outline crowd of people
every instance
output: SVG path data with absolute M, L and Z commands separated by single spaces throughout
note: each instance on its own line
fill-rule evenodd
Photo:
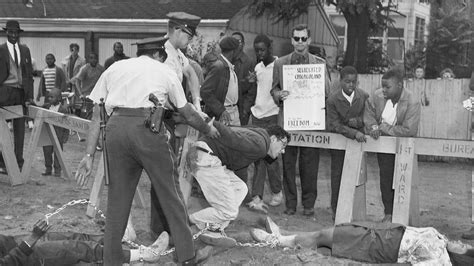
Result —
M 73 259 L 87 261 L 103 261 L 105 265 L 117 265 L 136 260 L 159 261 L 159 253 L 168 245 L 167 232 L 175 248 L 177 262 L 183 265 L 194 265 L 203 259 L 193 242 L 193 233 L 201 232 L 200 238 L 205 244 L 232 247 L 237 242 L 223 232 L 238 216 L 241 205 L 245 204 L 249 209 L 267 213 L 269 208 L 285 204 L 284 215 L 294 215 L 298 212 L 297 161 L 301 186 L 302 215 L 309 217 L 315 216 L 314 206 L 318 195 L 317 184 L 320 152 L 319 148 L 288 146 L 290 134 L 283 129 L 283 107 L 291 93 L 283 82 L 283 65 L 326 64 L 325 58 L 310 53 L 311 33 L 306 24 L 297 25 L 291 31 L 292 53 L 278 58 L 273 53 L 273 41 L 262 33 L 252 40 L 256 58 L 252 58 L 244 52 L 245 36 L 239 31 L 219 40 L 219 51 L 205 55 L 201 66 L 186 56 L 186 48 L 195 35 L 201 18 L 182 12 L 168 13 L 168 33 L 165 37 L 149 38 L 137 42 L 137 57 L 131 58 L 123 54 L 123 46 L 119 41 L 113 45 L 114 55 L 106 60 L 104 68 L 99 64 L 97 54 L 89 53 L 87 61 L 78 55 L 80 47 L 74 43 L 70 45 L 71 54 L 57 66 L 54 54 L 47 54 L 45 58 L 47 66 L 42 72 L 36 101 L 45 96 L 45 108 L 58 112 L 69 113 L 91 120 L 91 129 L 87 137 L 86 152 L 78 167 L 76 178 L 80 185 L 86 184 L 91 174 L 100 130 L 100 115 L 99 104 L 102 98 L 109 116 L 105 130 L 109 177 L 105 234 L 99 237 L 61 238 L 61 241 L 94 241 L 76 254 L 85 254 L 88 248 L 95 250 L 94 257 Z M 338 67 L 328 71 L 324 81 L 327 129 L 359 142 L 366 142 L 368 137 L 376 140 L 381 136 L 416 137 L 420 115 L 420 104 L 403 85 L 403 73 L 393 68 L 382 76 L 382 87 L 370 95 L 358 87 L 358 72 L 353 66 L 341 66 L 342 61 L 337 57 Z M 252 231 L 252 236 L 263 243 L 273 236 L 282 246 L 333 247 L 333 255 L 371 262 L 393 262 L 400 258 L 401 242 L 409 233 L 412 237 L 421 231 L 398 225 L 391 226 L 394 192 L 392 188 L 396 155 L 379 153 L 377 157 L 380 171 L 380 186 L 385 215 L 381 223 L 389 226 L 373 231 L 372 227 L 355 225 L 335 228 L 305 235 L 291 232 L 284 236 L 275 224 L 269 219 L 273 232 Z M 33 74 L 29 49 L 18 41 L 22 30 L 18 22 L 9 20 L 5 28 L 8 41 L 0 47 L 0 106 L 33 104 Z M 151 192 L 150 229 L 158 240 L 151 246 L 128 252 L 121 249 L 125 230 L 134 230 L 129 218 L 134 193 L 144 170 L 152 183 Z M 189 168 L 210 206 L 189 215 L 179 184 L 177 157 L 189 126 L 200 132 L 200 136 L 185 156 Z M 345 151 L 331 150 L 331 207 L 334 218 L 337 208 Z M 447 241 L 438 232 L 431 234 L 438 237 L 440 252 L 423 258 L 415 249 L 403 248 L 404 262 L 436 261 L 448 264 L 447 251 L 465 254 L 467 250 L 446 249 Z M 35 260 L 41 260 L 41 242 L 36 242 L 49 229 L 41 223 L 41 235 L 17 249 L 11 248 L 10 256 L 36 254 Z M 15 139 L 15 155 L 21 168 L 25 125 L 24 118 L 12 120 Z M 365 254 L 354 249 L 359 244 L 370 245 L 372 232 L 396 235 L 393 240 L 382 243 L 379 249 L 367 249 Z M 45 168 L 43 175 L 61 175 L 61 169 L 53 154 L 52 146 L 44 146 Z M 263 200 L 264 186 L 267 176 L 272 194 L 268 203 Z M 75 93 L 70 105 L 65 105 L 60 94 L 67 91 Z M 252 184 L 248 183 L 247 169 L 253 163 L 255 168 Z M 69 133 L 57 128 L 56 133 L 63 145 Z M 77 249 L 79 245 L 68 242 L 62 248 Z M 21 265 L 21 258 L 13 259 L 11 265 Z M 143 121 L 153 119 L 153 127 Z M 157 98 L 157 102 L 150 101 L 151 95 Z M 379 257 L 379 250 L 386 250 Z M 345 248 L 352 245 L 353 250 Z

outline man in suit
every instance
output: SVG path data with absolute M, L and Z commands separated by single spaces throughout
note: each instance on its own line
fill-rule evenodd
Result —
M 238 86 L 238 81 L 237 76 L 233 68 L 233 63 L 238 53 L 239 42 L 234 37 L 224 37 L 219 44 L 222 54 L 218 56 L 218 61 L 212 65 L 210 70 L 206 77 L 202 86 L 201 87 L 201 95 L 205 104 L 205 111 L 210 117 L 214 117 L 226 125 L 240 125 L 239 112 L 237 104 L 239 95 Z
M 22 30 L 18 21 L 12 20 L 8 20 L 5 27 L 3 29 L 6 33 L 8 41 L 0 46 L 0 106 L 23 105 L 25 113 L 28 105 L 33 102 L 33 71 L 31 57 L 29 48 L 25 45 L 19 44 L 20 34 Z M 14 148 L 15 156 L 20 168 L 21 168 L 24 162 L 23 156 L 23 152 L 25 128 L 25 117 L 13 119 Z M 0 173 L 6 173 L 5 163 L 2 157 L 0 163 Z
M 283 157 L 283 182 L 286 201 L 286 210 L 283 212 L 288 215 L 295 215 L 297 204 L 296 171 L 296 163 L 299 152 L 299 170 L 301 182 L 302 194 L 302 204 L 304 208 L 303 215 L 310 217 L 314 215 L 314 206 L 317 195 L 317 180 L 319 164 L 319 149 L 317 148 L 288 146 Z M 283 126 L 283 103 L 290 93 L 283 86 L 283 65 L 308 64 L 325 64 L 325 60 L 309 53 L 309 45 L 311 42 L 310 31 L 305 23 L 293 27 L 291 41 L 294 48 L 293 52 L 276 60 L 274 64 L 272 88 L 271 93 L 276 104 L 280 106 L 280 110 L 278 119 L 279 125 Z M 329 87 L 329 81 L 326 75 L 325 89 L 327 98 Z

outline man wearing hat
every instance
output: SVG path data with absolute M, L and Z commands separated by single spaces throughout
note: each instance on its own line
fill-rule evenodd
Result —
M 165 45 L 165 50 L 168 56 L 165 62 L 168 65 L 176 72 L 180 81 L 182 82 L 184 76 L 186 79 L 186 90 L 191 93 L 193 102 L 198 109 L 200 106 L 200 96 L 198 76 L 190 64 L 188 59 L 180 49 L 186 49 L 189 43 L 196 34 L 196 28 L 200 21 L 200 17 L 183 12 L 171 12 L 166 15 L 169 19 L 168 26 L 168 32 L 167 37 L 169 38 Z
M 201 117 L 186 100 L 180 81 L 171 69 L 159 61 L 165 54 L 164 44 L 166 38 L 161 37 L 142 40 L 137 43 L 137 57 L 116 62 L 107 69 L 100 77 L 89 97 L 95 103 L 92 121 L 92 127 L 89 133 L 86 154 L 80 162 L 76 176 L 78 184 L 82 186 L 89 178 L 99 133 L 99 115 L 98 104 L 101 98 L 105 99 L 105 107 L 111 115 L 106 126 L 107 137 L 106 141 L 110 179 L 108 190 L 107 210 L 104 243 L 104 265 L 121 265 L 123 260 L 121 241 L 125 231 L 135 190 L 144 169 L 147 173 L 158 198 L 158 203 L 169 226 L 169 231 L 175 245 L 178 262 L 184 265 L 195 265 L 195 254 L 191 231 L 188 225 L 187 209 L 182 199 L 178 182 L 178 172 L 176 168 L 176 158 L 168 142 L 168 134 L 161 118 L 155 121 L 154 132 L 144 121 L 151 118 L 151 112 L 154 105 L 148 98 L 152 93 L 163 106 L 174 105 L 188 124 L 211 138 L 219 137 L 219 131 L 211 124 L 206 124 Z
M 0 106 L 23 105 L 25 113 L 28 105 L 33 102 L 33 73 L 32 62 L 29 48 L 25 45 L 19 44 L 19 40 L 21 29 L 18 21 L 14 20 L 8 20 L 3 28 L 7 36 L 7 42 L 0 45 Z M 25 118 L 21 117 L 13 120 L 14 147 L 15 156 L 20 168 L 21 168 L 24 162 L 23 157 L 23 152 L 25 128 Z M 0 173 L 6 173 L 5 163 L 2 157 L 0 163 Z
M 196 34 L 196 28 L 200 21 L 200 17 L 183 12 L 171 12 L 166 15 L 169 18 L 167 40 L 164 45 L 167 56 L 165 62 L 177 75 L 180 82 L 182 83 L 185 76 L 186 84 L 186 95 L 191 94 L 194 105 L 200 111 L 200 100 L 199 79 L 194 69 L 190 64 L 188 59 L 180 49 L 186 49 L 189 43 Z M 152 188 L 150 195 L 151 201 L 150 228 L 157 236 L 164 230 L 168 230 L 168 226 L 163 218 L 163 214 L 159 205 L 157 196 Z M 178 124 L 174 130 L 172 140 L 172 147 L 178 146 L 175 151 L 179 150 L 179 146 L 184 142 L 183 140 L 187 133 L 188 127 L 183 124 Z
M 239 43 L 234 37 L 224 37 L 219 43 L 222 53 L 218 57 L 218 61 L 212 65 L 201 87 L 201 94 L 206 107 L 205 106 L 205 111 L 210 117 L 214 117 L 226 125 L 240 125 L 239 112 L 237 104 L 239 99 L 238 80 L 234 70 L 233 61 L 237 58 Z

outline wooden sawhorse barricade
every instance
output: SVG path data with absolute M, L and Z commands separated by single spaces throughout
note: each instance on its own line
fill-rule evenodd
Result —
M 30 116 L 35 117 L 34 126 L 28 145 L 27 152 L 25 158 L 25 163 L 23 167 L 23 183 L 27 181 L 30 173 L 35 156 L 34 157 L 37 146 L 53 145 L 54 151 L 58 158 L 63 171 L 68 179 L 72 179 L 72 174 L 69 167 L 64 161 L 63 151 L 60 147 L 59 141 L 54 130 L 54 126 L 57 126 L 75 131 L 87 135 L 91 127 L 94 126 L 91 121 L 74 116 L 48 110 L 41 108 L 30 106 L 29 111 Z M 86 214 L 91 217 L 95 217 L 96 211 L 92 206 L 96 206 L 98 208 L 100 203 L 99 196 L 104 184 L 104 165 L 103 156 L 99 156 L 100 158 L 89 200 L 91 202 L 88 206 Z M 137 194 L 139 199 L 138 203 L 140 207 L 144 206 L 142 193 L 137 189 Z
M 0 144 L 1 154 L 2 154 L 10 183 L 13 186 L 22 184 L 27 181 L 25 181 L 21 174 L 17 160 L 14 152 L 14 148 L 13 137 L 8 127 L 7 120 L 23 117 L 23 107 L 20 105 L 16 105 L 14 106 L 5 106 L 0 109 Z
M 335 220 L 335 224 L 348 223 L 354 220 L 366 220 L 366 182 L 367 178 L 366 163 L 367 152 L 389 153 L 396 154 L 393 186 L 394 190 L 394 202 L 392 222 L 415 226 L 419 225 L 418 165 L 417 155 L 429 155 L 468 158 L 474 159 L 474 141 L 453 140 L 420 138 L 381 137 L 377 140 L 368 137 L 366 143 L 358 143 L 339 134 L 323 132 L 307 131 L 292 131 L 289 145 L 329 149 L 346 150 Z M 474 221 L 474 215 L 471 220 Z

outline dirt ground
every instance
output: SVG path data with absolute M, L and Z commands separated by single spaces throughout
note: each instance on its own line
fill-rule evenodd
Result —
M 461 234 L 471 228 L 471 181 L 472 161 L 460 163 L 419 162 L 420 186 L 420 213 L 422 226 L 432 226 L 452 239 L 461 239 Z M 43 178 L 44 164 L 42 150 L 38 147 L 30 178 L 27 184 L 11 187 L 6 176 L 0 175 L 0 233 L 8 235 L 23 234 L 31 229 L 33 224 L 40 218 L 71 200 L 88 198 L 90 190 L 77 187 L 75 181 L 51 176 Z M 292 265 L 296 264 L 317 265 L 363 265 L 358 263 L 324 256 L 329 251 L 322 249 L 317 251 L 276 248 L 266 248 L 237 247 L 229 249 L 214 248 L 212 255 L 204 265 Z M 270 209 L 269 214 L 283 228 L 290 230 L 308 231 L 332 225 L 330 206 L 330 174 L 329 169 L 330 161 L 328 151 L 322 151 L 318 183 L 318 197 L 315 206 L 316 214 L 312 219 L 301 216 L 302 208 L 293 216 L 283 215 L 284 205 Z M 50 219 L 53 225 L 52 231 L 72 231 L 90 233 L 101 233 L 104 222 L 101 218 L 91 219 L 85 215 L 86 205 L 76 205 L 68 208 Z M 382 218 L 383 212 L 378 183 L 378 168 L 375 156 L 371 154 L 368 158 L 368 179 L 367 196 L 368 220 L 376 221 Z M 265 215 L 249 211 L 246 207 L 241 207 L 238 219 L 229 226 L 226 232 L 242 242 L 252 242 L 247 229 L 260 225 L 259 221 Z M 149 202 L 145 208 L 139 208 L 135 203 L 132 212 L 139 243 L 150 244 L 152 239 L 148 232 L 149 224 Z M 66 161 L 74 172 L 83 154 L 86 144 L 73 135 L 65 146 Z M 148 200 L 150 183 L 144 174 L 140 183 L 140 189 Z M 159 265 L 174 265 L 172 255 L 163 258 Z M 203 204 L 202 199 L 192 198 L 192 210 Z M 101 195 L 101 209 L 105 210 L 106 190 Z M 270 192 L 266 191 L 265 199 L 269 200 Z M 474 241 L 463 241 L 474 245 Z M 96 165 L 99 158 L 96 154 Z M 90 180 L 89 187 L 93 186 Z

